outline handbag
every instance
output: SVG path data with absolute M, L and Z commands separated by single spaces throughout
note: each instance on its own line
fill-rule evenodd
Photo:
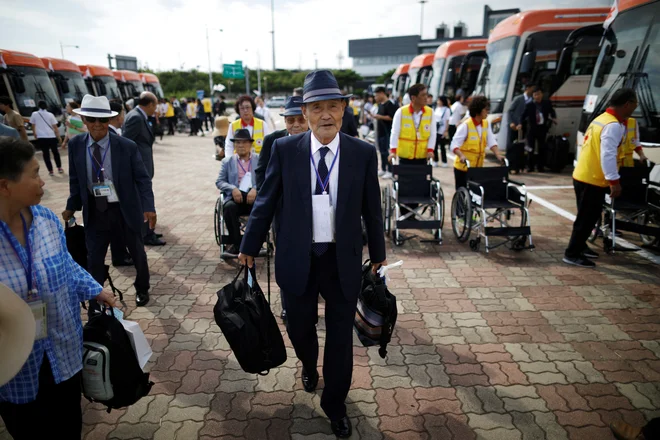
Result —
M 262 290 L 258 284 L 254 267 L 250 269 L 246 266 L 240 269 L 234 280 L 217 292 L 218 298 L 213 310 L 215 321 L 226 338 L 241 367 L 245 372 L 263 375 L 267 375 L 271 368 L 275 368 L 284 363 L 287 358 L 284 342 L 278 325 Z M 252 284 L 248 279 L 248 272 L 252 277 Z

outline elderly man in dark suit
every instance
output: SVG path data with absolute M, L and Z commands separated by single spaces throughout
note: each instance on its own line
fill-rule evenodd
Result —
M 158 105 L 158 99 L 152 92 L 142 92 L 137 102 L 138 105 L 134 108 L 126 115 L 122 129 L 122 136 L 136 142 L 143 161 L 149 175 L 152 181 L 155 174 L 153 152 L 153 144 L 155 140 L 152 127 L 148 119 L 156 113 Z M 154 246 L 161 246 L 167 244 L 146 224 L 143 228 L 144 244 Z
M 302 111 L 309 123 L 312 132 L 277 139 L 273 146 L 265 180 L 252 211 L 241 246 L 240 261 L 251 267 L 264 241 L 274 216 L 278 218 L 276 233 L 276 279 L 286 298 L 288 319 L 287 330 L 296 352 L 303 365 L 302 382 L 306 392 L 314 392 L 318 382 L 317 364 L 319 345 L 316 331 L 319 292 L 325 299 L 326 337 L 323 371 L 325 386 L 320 405 L 330 419 L 333 432 L 340 438 L 348 438 L 353 430 L 346 414 L 345 400 L 350 389 L 353 363 L 352 335 L 358 295 L 361 285 L 362 245 L 361 216 L 366 224 L 370 257 L 375 270 L 386 261 L 379 185 L 377 173 L 378 159 L 374 146 L 339 132 L 346 104 L 336 80 L 329 70 L 312 71 L 305 79 Z
M 69 141 L 69 167 L 70 193 L 63 216 L 65 221 L 71 220 L 75 212 L 82 209 L 88 250 L 88 270 L 98 283 L 103 284 L 105 280 L 105 258 L 109 244 L 115 234 L 122 234 L 126 245 L 134 261 L 137 273 L 135 284 L 137 306 L 145 306 L 149 300 L 149 270 L 141 230 L 143 222 L 148 222 L 153 229 L 157 221 L 151 182 L 137 146 L 134 142 L 109 132 L 109 119 L 118 114 L 111 110 L 107 98 L 85 95 L 81 107 L 74 111 L 82 116 L 89 133 L 78 135 Z M 98 310 L 98 305 L 90 300 L 89 314 Z

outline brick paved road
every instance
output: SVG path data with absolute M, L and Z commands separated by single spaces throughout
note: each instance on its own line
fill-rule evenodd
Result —
M 445 243 L 441 246 L 421 244 L 414 239 L 401 247 L 389 247 L 389 261 L 404 260 L 403 270 L 395 272 L 389 286 L 399 299 L 399 323 L 386 360 L 356 342 L 354 377 L 349 409 L 358 439 L 610 439 L 607 423 L 620 417 L 637 425 L 660 413 L 660 318 L 658 314 L 660 269 L 645 259 L 633 254 L 600 258 L 597 271 L 564 266 L 560 261 L 570 228 L 570 222 L 535 203 L 531 211 L 536 252 L 514 253 L 503 247 L 486 256 L 454 241 L 448 219 L 445 225 Z M 84 402 L 84 439 L 128 438 L 183 439 L 275 439 L 334 438 L 320 408 L 320 394 L 307 394 L 302 390 L 299 367 L 287 338 L 289 361 L 265 377 L 243 374 L 211 315 L 216 292 L 235 275 L 236 265 L 220 261 L 214 240 L 212 214 L 217 194 L 214 184 L 219 164 L 213 160 L 211 138 L 169 137 L 155 147 L 156 170 L 155 187 L 160 232 L 164 232 L 167 246 L 148 249 L 153 288 L 152 301 L 147 308 L 135 309 L 132 268 L 112 269 L 117 286 L 126 291 L 127 317 L 140 323 L 155 352 L 148 367 L 156 384 L 151 394 L 129 409 L 106 413 L 100 406 Z M 68 189 L 66 176 L 46 177 L 45 205 L 61 213 Z M 574 211 L 572 190 L 534 190 L 563 209 Z M 570 185 L 569 176 L 523 176 L 530 185 Z M 438 171 L 449 201 L 454 190 L 451 169 Z M 274 294 L 274 310 L 279 313 L 279 301 Z M 318 332 L 325 333 L 322 320 Z

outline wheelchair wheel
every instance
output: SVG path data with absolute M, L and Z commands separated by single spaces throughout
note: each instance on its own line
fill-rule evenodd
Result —
M 481 238 L 479 237 L 475 239 L 471 239 L 469 242 L 470 249 L 476 252 L 478 252 L 480 248 L 481 240 Z
M 472 221 L 472 206 L 470 196 L 468 190 L 462 186 L 454 195 L 452 202 L 452 229 L 458 241 L 463 242 L 467 241 L 471 233 Z
M 439 193 L 438 196 L 438 202 L 440 206 L 440 211 L 435 215 L 437 215 L 436 220 L 440 220 L 440 229 L 442 229 L 444 225 L 445 214 L 445 210 L 444 203 L 445 202 L 444 195 L 444 194 L 441 188 Z M 438 231 L 438 235 L 440 235 L 439 233 Z
M 388 185 L 382 189 L 381 199 L 382 197 L 383 213 L 383 229 L 385 234 L 389 234 L 391 230 L 391 224 L 390 226 L 392 212 L 391 203 L 391 199 Z
M 219 247 L 221 244 L 221 229 L 220 231 L 222 221 L 221 216 L 222 211 L 221 200 L 219 197 L 216 202 L 214 213 L 214 229 L 216 242 Z
M 648 226 L 653 226 L 660 227 L 660 223 L 656 217 L 653 213 L 646 212 L 641 215 L 637 217 L 637 222 L 643 225 Z M 656 237 L 648 235 L 640 234 L 640 238 L 644 245 L 649 246 L 653 245 L 657 241 Z
M 588 239 L 589 243 L 594 243 L 597 239 L 597 238 L 602 236 L 602 216 L 598 218 L 597 222 Z

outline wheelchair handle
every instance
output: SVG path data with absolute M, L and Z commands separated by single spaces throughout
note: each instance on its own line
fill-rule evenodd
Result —
M 502 162 L 502 166 L 504 166 L 508 168 L 509 168 L 509 162 L 507 158 L 506 157 L 500 162 Z
M 466 168 L 468 169 L 470 168 L 470 164 L 469 160 L 466 159 L 465 162 Z

